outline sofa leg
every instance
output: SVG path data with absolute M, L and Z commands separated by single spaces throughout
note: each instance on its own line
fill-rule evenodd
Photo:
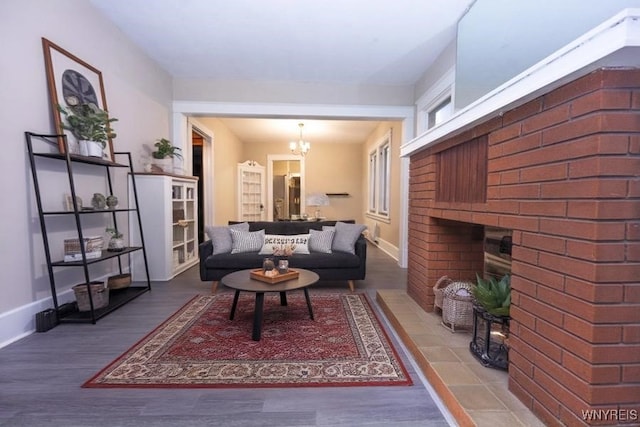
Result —
M 355 288 L 355 285 L 354 280 L 348 280 L 348 284 L 351 291 L 352 292 L 354 292 Z
M 214 294 L 215 294 L 218 286 L 219 281 L 212 281 L 211 288 L 211 293 Z

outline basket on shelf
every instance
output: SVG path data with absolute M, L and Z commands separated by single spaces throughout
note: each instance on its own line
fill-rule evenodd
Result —
M 126 288 L 130 286 L 131 282 L 131 274 L 126 273 L 124 274 L 120 274 L 109 277 L 107 283 L 107 287 L 113 290 Z
M 470 282 L 453 282 L 443 290 L 442 317 L 442 324 L 453 332 L 457 329 L 468 329 L 472 327 L 473 323 L 473 307 L 472 303 L 473 299 L 472 293 L 472 289 L 474 285 Z
M 442 310 L 443 299 L 444 289 L 452 283 L 454 282 L 447 275 L 440 277 L 433 288 L 435 296 L 434 306 Z
M 109 289 L 104 286 L 104 282 L 95 281 L 90 283 L 91 295 L 94 310 L 105 307 L 109 304 Z M 79 312 L 80 311 L 90 311 L 91 307 L 89 299 L 89 294 L 87 288 L 87 284 L 79 284 L 72 287 L 76 297 Z

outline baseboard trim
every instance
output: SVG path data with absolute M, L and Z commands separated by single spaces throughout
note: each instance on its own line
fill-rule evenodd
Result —
M 395 260 L 399 262 L 399 256 L 400 252 L 398 247 L 381 238 L 377 238 L 375 243 L 371 243 L 376 245 L 380 249 Z
M 0 314 L 0 349 L 35 332 L 35 315 L 39 312 L 53 307 L 53 301 L 51 296 L 43 299 L 27 304 L 7 312 Z M 76 300 L 72 288 L 57 295 L 59 301 Z
M 52 297 L 47 297 L 0 314 L 0 349 L 33 333 L 36 331 L 36 321 L 35 319 L 36 313 L 54 307 Z M 57 296 L 59 305 L 76 300 L 75 294 L 72 287 L 64 291 L 59 292 Z M 91 280 L 98 280 L 107 281 L 108 275 L 106 275 Z M 123 272 L 128 272 L 128 269 L 123 269 Z

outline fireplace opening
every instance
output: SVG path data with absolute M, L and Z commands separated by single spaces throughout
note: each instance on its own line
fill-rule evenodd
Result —
M 508 371 L 509 360 L 508 355 L 509 315 L 494 315 L 479 304 L 474 303 L 473 310 L 473 323 L 472 340 L 470 344 L 470 351 L 484 366 Z M 489 284 L 489 281 L 502 284 L 510 284 L 511 266 L 512 234 L 511 230 L 492 227 L 485 227 L 484 250 L 484 263 L 483 280 L 484 284 Z
M 484 250 L 484 277 L 487 278 L 493 277 L 498 280 L 507 274 L 511 273 L 512 230 L 487 226 L 485 227 Z

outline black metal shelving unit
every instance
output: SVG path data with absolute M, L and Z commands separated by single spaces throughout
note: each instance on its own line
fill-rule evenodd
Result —
M 25 132 L 41 229 L 53 303 L 58 322 L 83 323 L 93 323 L 142 294 L 151 290 L 151 286 L 144 240 L 140 230 L 141 246 L 128 247 L 118 252 L 103 251 L 101 257 L 88 259 L 84 245 L 80 245 L 82 260 L 68 262 L 52 260 L 47 229 L 47 218 L 58 216 L 74 216 L 75 232 L 80 242 L 84 241 L 81 219 L 84 215 L 110 214 L 114 227 L 118 230 L 118 213 L 136 212 L 139 230 L 143 229 L 138 208 L 138 199 L 131 155 L 129 152 L 114 152 L 114 160 L 117 156 L 126 157 L 128 163 L 124 164 L 99 158 L 81 156 L 69 152 L 66 135 L 48 135 Z M 128 168 L 135 206 L 131 208 L 100 209 L 84 210 L 77 204 L 73 165 L 78 163 L 104 168 L 109 194 L 113 194 L 111 168 Z M 142 251 L 146 276 L 146 286 L 135 284 L 123 289 L 113 289 L 109 291 L 109 305 L 95 309 L 91 288 L 89 265 L 117 258 L 119 274 L 123 274 L 123 258 L 136 251 Z M 36 158 L 45 158 L 64 162 L 71 193 L 73 210 L 43 210 Z M 82 311 L 62 309 L 58 301 L 54 269 L 60 267 L 75 267 L 83 269 L 90 307 L 90 311 Z M 64 143 L 65 153 L 60 153 L 58 148 L 61 138 Z M 43 151 L 34 151 L 34 144 L 39 144 Z

